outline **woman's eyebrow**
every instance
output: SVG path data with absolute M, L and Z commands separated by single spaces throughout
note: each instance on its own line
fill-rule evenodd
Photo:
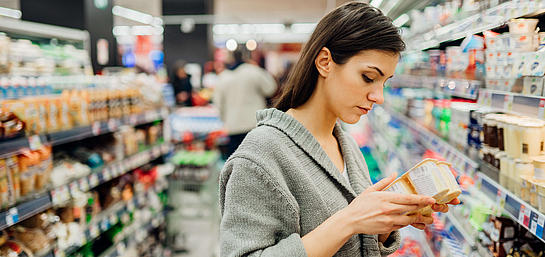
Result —
M 368 68 L 374 69 L 378 71 L 378 73 L 382 76 L 384 76 L 384 74 L 378 67 L 374 66 L 368 66 Z

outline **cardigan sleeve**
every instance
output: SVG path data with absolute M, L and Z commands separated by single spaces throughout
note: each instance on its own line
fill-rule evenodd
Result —
M 386 245 L 382 245 L 384 244 L 380 242 L 378 242 L 379 246 L 379 249 L 381 256 L 387 256 L 397 251 L 400 246 L 401 240 L 400 232 L 397 230 L 392 232 L 386 241 Z
M 231 158 L 226 164 L 221 174 L 220 181 L 220 202 L 222 217 L 220 229 L 220 255 L 225 257 L 246 256 L 259 256 L 263 257 L 270 256 L 283 256 L 306 257 L 307 255 L 300 236 L 298 208 L 288 198 L 292 196 L 275 181 L 260 167 L 253 162 L 243 158 Z

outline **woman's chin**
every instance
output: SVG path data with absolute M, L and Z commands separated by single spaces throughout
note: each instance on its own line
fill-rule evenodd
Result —
M 345 117 L 339 117 L 339 119 L 345 123 L 350 124 L 354 124 L 358 123 L 362 115 L 348 115 Z

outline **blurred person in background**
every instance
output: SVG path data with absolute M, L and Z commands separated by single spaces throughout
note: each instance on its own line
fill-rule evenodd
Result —
M 224 70 L 218 77 L 213 100 L 220 112 L 220 117 L 224 123 L 229 135 L 230 141 L 227 151 L 227 156 L 230 156 L 239 146 L 249 131 L 255 127 L 257 123 L 255 114 L 257 110 L 263 109 L 267 107 L 266 98 L 272 96 L 277 90 L 277 84 L 275 79 L 265 70 L 255 65 L 249 64 L 244 62 L 241 51 L 238 50 L 234 52 L 234 61 L 229 70 Z
M 186 61 L 182 60 L 177 60 L 174 64 L 171 82 L 174 89 L 175 96 L 177 105 L 184 106 L 192 106 L 192 93 L 193 89 L 190 81 L 191 77 L 185 70 Z

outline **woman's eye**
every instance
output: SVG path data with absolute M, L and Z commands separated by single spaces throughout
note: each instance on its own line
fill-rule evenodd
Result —
M 374 80 L 369 78 L 368 76 L 364 75 L 362 75 L 364 79 L 367 83 L 373 83 L 374 81 Z

